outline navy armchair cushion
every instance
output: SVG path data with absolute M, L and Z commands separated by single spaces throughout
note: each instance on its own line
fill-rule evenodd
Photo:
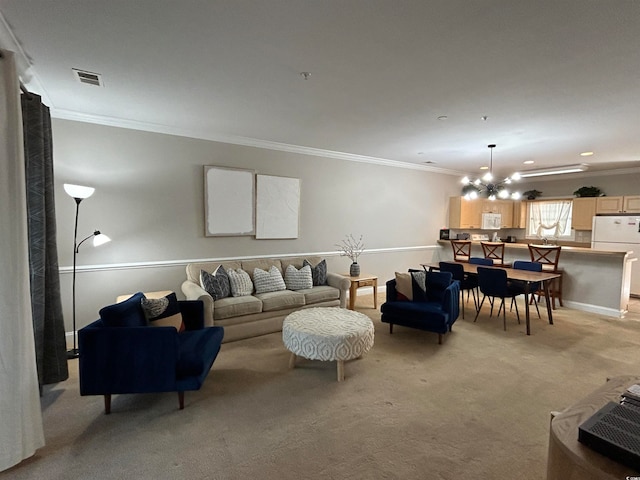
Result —
M 443 302 L 446 288 L 452 283 L 453 275 L 449 272 L 426 272 L 426 284 L 427 288 L 426 295 L 428 301 Z
M 128 299 L 118 303 L 100 309 L 99 314 L 105 326 L 112 327 L 140 327 L 148 325 L 141 304 L 141 299 L 146 298 L 142 292 L 138 292 Z

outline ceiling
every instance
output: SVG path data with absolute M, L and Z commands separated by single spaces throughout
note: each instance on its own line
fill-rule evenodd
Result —
M 489 143 L 498 144 L 493 151 L 494 172 L 499 173 L 585 162 L 594 170 L 640 168 L 640 0 L 476 0 L 108 0 L 0 0 L 1 45 L 17 52 L 29 64 L 20 68 L 22 81 L 31 90 L 42 95 L 53 116 L 237 143 L 356 159 L 414 164 L 438 171 L 475 174 L 490 161 Z M 73 68 L 101 74 L 104 87 L 82 84 L 74 77 Z M 578 155 L 593 150 L 593 157 Z M 300 72 L 311 72 L 306 80 Z

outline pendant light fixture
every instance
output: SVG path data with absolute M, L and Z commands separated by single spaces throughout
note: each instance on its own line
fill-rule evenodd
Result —
M 497 182 L 494 179 L 492 161 L 493 150 L 497 144 L 489 144 L 488 147 L 490 150 L 490 164 L 489 171 L 481 178 L 471 180 L 465 176 L 462 180 L 463 186 L 462 193 L 465 199 L 470 200 L 480 197 L 484 197 L 494 201 L 497 198 L 506 199 L 508 198 L 517 199 L 521 196 L 519 192 L 510 192 L 508 187 L 512 182 L 520 179 L 520 175 L 516 173 L 509 177 Z

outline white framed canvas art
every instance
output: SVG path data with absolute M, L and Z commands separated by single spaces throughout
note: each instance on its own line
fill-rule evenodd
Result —
M 265 175 L 256 175 L 256 239 L 291 239 L 298 238 L 299 232 L 300 190 L 300 179 L 285 177 Z
M 255 191 L 254 171 L 224 167 L 210 166 L 204 166 L 205 190 L 205 236 L 239 236 L 255 234 L 255 217 L 254 213 Z

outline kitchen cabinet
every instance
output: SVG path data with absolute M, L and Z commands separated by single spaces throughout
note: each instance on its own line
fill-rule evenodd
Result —
M 636 195 L 632 196 L 613 196 L 597 197 L 596 210 L 596 214 L 636 213 L 640 213 L 640 195 Z
M 460 228 L 477 229 L 481 228 L 482 201 L 478 199 L 474 200 L 467 200 L 462 197 L 450 197 L 449 212 L 449 228 L 460 229 Z
M 507 200 L 497 200 L 493 201 L 486 199 L 467 200 L 462 197 L 450 197 L 449 214 L 449 228 L 460 229 L 458 228 L 481 229 L 483 213 L 501 213 L 501 228 L 513 228 L 514 208 L 513 201 Z
M 526 224 L 528 207 L 528 201 L 514 201 L 513 204 L 513 219 L 512 228 L 526 228 Z
M 596 213 L 596 209 L 597 197 L 581 197 L 573 199 L 572 212 L 572 229 L 577 230 L 592 230 L 592 220 Z
M 501 214 L 501 228 L 513 228 L 513 206 L 514 202 L 510 200 L 494 200 L 482 199 L 481 213 L 497 213 Z

